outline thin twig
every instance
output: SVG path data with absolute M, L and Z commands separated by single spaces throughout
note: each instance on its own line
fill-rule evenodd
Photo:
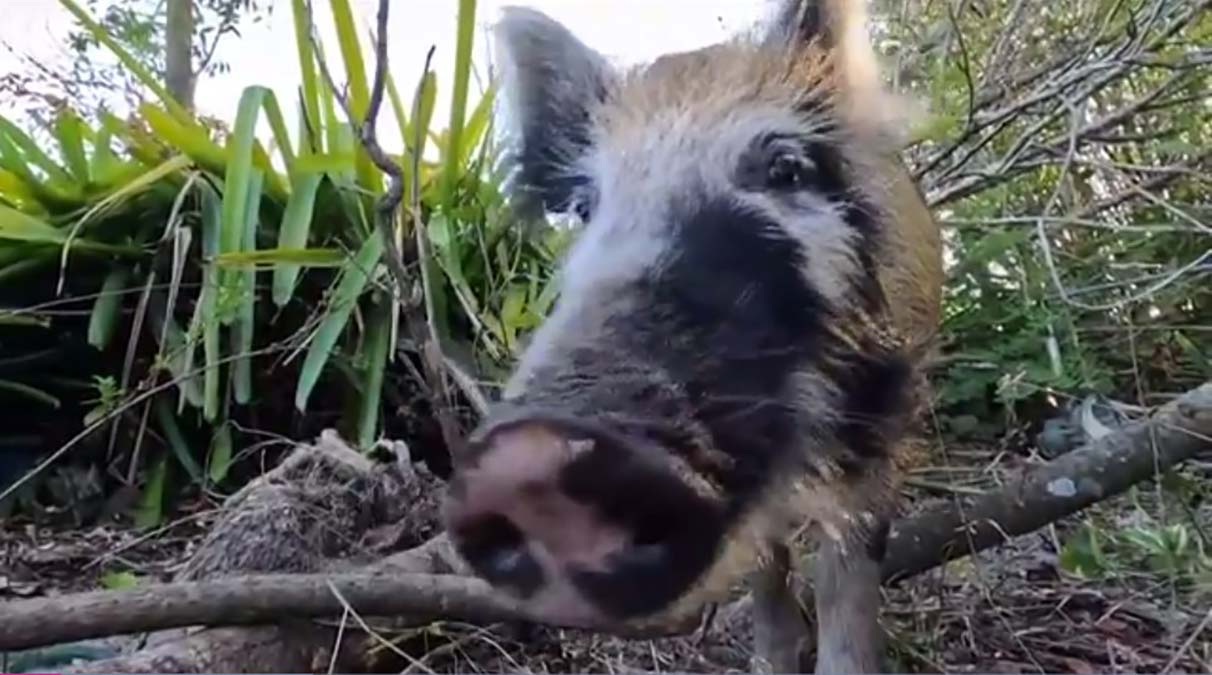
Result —
M 1169 673 L 1172 669 L 1189 649 L 1194 642 L 1212 621 L 1212 609 L 1209 610 L 1192 633 L 1184 642 L 1163 668 L 1161 674 Z

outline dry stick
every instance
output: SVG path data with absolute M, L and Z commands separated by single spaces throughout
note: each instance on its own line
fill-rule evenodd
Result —
M 254 625 L 270 623 L 288 617 L 338 616 L 346 609 L 341 597 L 360 613 L 370 615 L 408 615 L 431 619 L 455 617 L 474 623 L 516 619 L 523 615 L 505 600 L 496 597 L 486 583 L 477 579 L 452 575 L 406 574 L 387 577 L 367 574 L 321 575 L 271 574 L 234 577 L 207 581 L 150 585 L 120 592 L 99 591 L 6 603 L 0 628 L 0 650 L 11 650 L 119 634 L 202 625 Z M 338 588 L 340 598 L 330 588 Z
M 195 626 L 255 626 L 291 619 L 337 616 L 349 609 L 366 616 L 408 616 L 418 624 L 447 619 L 478 625 L 502 621 L 538 621 L 478 578 L 440 574 L 278 574 L 242 576 L 195 582 L 176 582 L 118 591 L 98 591 L 8 602 L 0 606 L 4 620 L 0 627 L 0 652 L 114 635 Z M 612 631 L 627 637 L 652 637 L 682 633 L 694 627 L 692 622 L 680 621 L 664 625 L 628 626 Z
M 948 506 L 894 524 L 890 532 L 882 576 L 888 584 L 916 575 L 945 562 L 1004 543 L 1008 537 L 1028 533 L 1123 491 L 1199 453 L 1212 450 L 1212 383 L 1207 383 L 1160 407 L 1154 415 L 1022 474 L 1000 490 L 969 501 L 963 508 L 964 519 L 958 506 Z
M 254 625 L 301 618 L 340 615 L 345 607 L 329 588 L 331 582 L 362 615 L 406 615 L 421 623 L 445 618 L 480 624 L 506 620 L 536 621 L 479 579 L 447 574 L 394 574 L 384 565 L 379 573 L 255 575 L 200 582 L 153 585 L 132 590 L 104 591 L 0 603 L 0 650 L 12 650 L 117 634 L 200 625 Z M 1000 491 L 972 500 L 962 511 L 969 519 L 967 533 L 958 506 L 949 506 L 896 523 L 890 533 L 883 575 L 886 583 L 902 580 L 953 559 L 1000 544 L 1009 536 L 1026 533 L 1116 494 L 1200 452 L 1212 450 L 1212 383 L 1208 383 L 1160 407 L 1154 415 L 1029 472 Z M 677 625 L 617 626 L 596 629 L 630 638 L 689 633 L 698 623 L 685 616 Z M 426 544 L 422 547 L 437 555 L 442 546 Z

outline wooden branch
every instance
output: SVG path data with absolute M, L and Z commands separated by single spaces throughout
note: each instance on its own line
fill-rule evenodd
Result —
M 12 650 L 117 634 L 199 625 L 254 625 L 342 614 L 343 607 L 333 587 L 362 615 L 405 615 L 422 622 L 444 619 L 481 623 L 509 620 L 535 621 L 480 580 L 455 574 L 393 573 L 389 558 L 372 573 L 258 575 L 14 601 L 0 605 L 0 650 Z M 1029 532 L 1115 494 L 1203 451 L 1212 451 L 1212 383 L 1208 383 L 1159 408 L 1154 415 L 1028 472 L 1006 489 L 893 524 L 883 576 L 887 584 L 899 581 L 956 558 L 1000 544 L 1008 537 Z M 596 629 L 631 638 L 682 634 L 695 628 L 694 616 L 666 624 Z M 441 555 L 447 544 L 438 537 L 410 554 L 400 554 L 400 568 L 431 564 L 424 560 Z
M 258 626 L 286 620 L 340 616 L 344 608 L 338 593 L 362 616 L 407 616 L 418 625 L 442 619 L 477 624 L 510 621 L 539 622 L 478 578 L 449 574 L 280 574 L 246 575 L 199 582 L 177 582 L 119 591 L 99 591 L 7 602 L 3 606 L 4 623 L 0 628 L 0 652 L 121 634 L 195 626 Z M 698 623 L 688 616 L 668 623 L 597 629 L 626 637 L 654 637 L 686 633 Z M 548 624 L 568 628 L 594 628 L 586 626 Z
M 270 574 L 232 577 L 207 581 L 160 584 L 120 591 L 101 591 L 16 601 L 4 604 L 4 621 L 0 629 L 0 650 L 11 650 L 106 636 L 197 625 L 260 625 L 286 618 L 339 616 L 344 608 L 333 588 L 363 615 L 411 615 L 422 621 L 451 617 L 476 624 L 525 617 L 480 579 L 453 575 L 406 574 L 390 576 L 362 574 Z
M 1028 533 L 1116 494 L 1202 452 L 1212 451 L 1212 383 L 1207 383 L 1160 407 L 1150 418 L 1131 425 L 1029 471 L 999 491 L 893 524 L 882 574 L 886 583 L 894 583 L 960 557 L 999 545 L 1012 536 Z

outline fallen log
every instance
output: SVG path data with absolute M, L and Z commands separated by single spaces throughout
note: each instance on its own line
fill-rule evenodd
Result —
M 1021 473 L 1001 490 L 970 498 L 894 523 L 890 531 L 887 552 L 882 572 L 885 583 L 895 583 L 953 560 L 1004 543 L 1010 537 L 1029 533 L 1100 501 L 1116 495 L 1200 453 L 1212 450 L 1212 383 L 1207 383 L 1158 408 L 1153 414 L 1060 457 Z
M 192 584 L 167 584 L 132 590 L 108 591 L 5 603 L 0 649 L 14 649 L 95 636 L 189 625 L 265 624 L 279 620 L 339 615 L 343 608 L 331 584 L 363 615 L 413 615 L 421 622 L 444 617 L 478 622 L 527 618 L 479 581 L 454 575 L 389 573 L 390 564 L 377 566 L 379 574 L 316 574 L 239 576 Z M 1026 533 L 1121 491 L 1203 451 L 1212 450 L 1212 384 L 1206 384 L 1159 408 L 1153 415 L 1026 473 L 1003 490 L 974 499 L 968 506 L 951 506 L 898 522 L 891 531 L 884 579 L 893 583 L 967 554 L 1001 543 L 1005 536 Z M 673 627 L 655 633 L 677 632 Z

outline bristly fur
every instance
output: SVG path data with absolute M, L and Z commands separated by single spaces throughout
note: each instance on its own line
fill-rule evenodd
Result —
M 879 552 L 910 443 L 906 439 L 921 397 L 922 365 L 936 330 L 941 280 L 940 242 L 936 225 L 895 152 L 895 112 L 881 84 L 865 29 L 864 0 L 785 0 L 775 27 L 689 53 L 667 55 L 645 66 L 618 70 L 553 20 L 531 10 L 508 9 L 496 32 L 514 195 L 548 212 L 574 212 L 585 224 L 561 269 L 561 296 L 520 359 L 494 415 L 478 432 L 463 466 L 473 477 L 457 483 L 456 536 L 490 574 L 545 535 L 544 577 L 561 584 L 548 611 L 588 604 L 618 616 L 686 606 L 724 588 L 759 557 L 765 543 L 809 523 L 859 556 Z M 533 493 L 513 495 L 519 475 L 570 498 L 587 524 L 586 508 L 600 513 L 612 547 L 629 532 L 635 542 L 604 557 L 570 541 L 574 534 L 542 530 Z M 511 562 L 502 575 L 540 595 L 536 579 Z M 504 509 L 531 523 L 515 532 L 491 525 Z M 798 167 L 789 186 L 777 179 L 778 159 Z M 588 556 L 596 567 L 590 575 L 563 571 Z M 560 437 L 590 449 L 573 456 L 558 446 Z M 645 580 L 641 597 L 626 590 L 636 578 Z M 538 456 L 549 458 L 529 470 L 517 466 Z

